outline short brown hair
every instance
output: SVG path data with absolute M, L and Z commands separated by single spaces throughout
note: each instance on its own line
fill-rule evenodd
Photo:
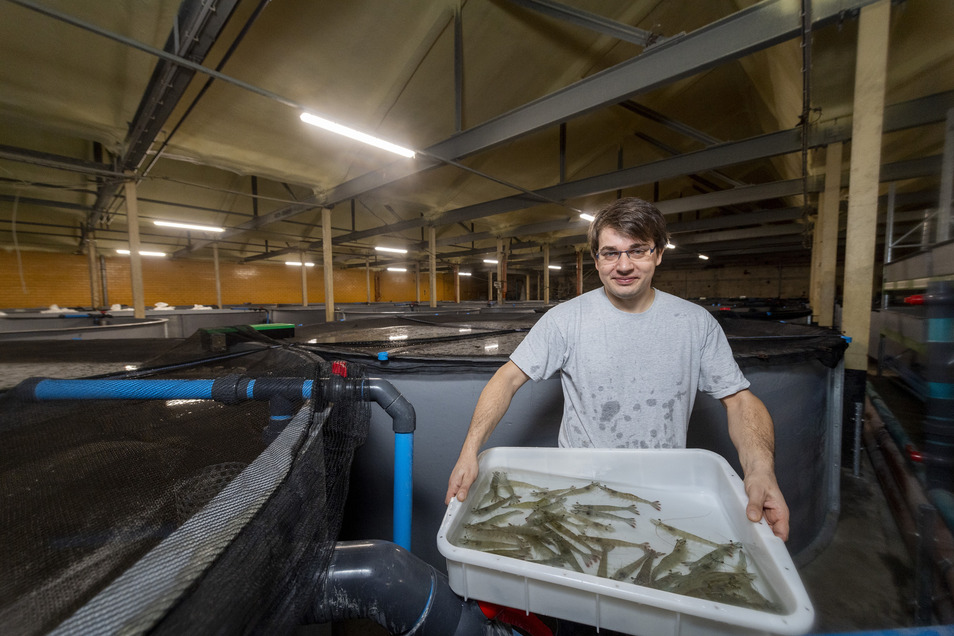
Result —
M 633 196 L 618 200 L 599 211 L 589 226 L 588 237 L 592 258 L 597 259 L 599 247 L 599 237 L 602 230 L 608 227 L 620 233 L 651 244 L 656 248 L 662 250 L 670 240 L 663 214 L 651 203 Z

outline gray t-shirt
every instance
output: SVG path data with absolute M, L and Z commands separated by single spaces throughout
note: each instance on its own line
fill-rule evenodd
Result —
M 688 422 L 697 391 L 703 391 L 720 400 L 750 386 L 734 359 L 723 330 L 705 308 L 656 289 L 652 307 L 640 314 L 623 312 L 612 305 L 602 287 L 560 304 L 545 313 L 509 358 L 534 381 L 544 380 L 560 370 L 564 397 L 564 412 L 558 439 L 560 447 L 685 448 Z

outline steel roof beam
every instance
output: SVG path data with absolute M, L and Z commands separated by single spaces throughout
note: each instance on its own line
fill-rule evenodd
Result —
M 679 38 L 659 45 L 630 60 L 598 73 L 427 148 L 425 154 L 450 159 L 459 159 L 549 126 L 555 125 L 596 109 L 619 103 L 631 97 L 801 35 L 800 0 L 766 0 Z M 332 188 L 327 194 L 325 205 L 332 205 L 358 196 L 436 165 L 437 161 L 396 162 L 383 169 L 366 174 Z M 818 28 L 856 12 L 875 0 L 816 0 L 813 4 L 813 27 Z
M 510 0 L 512 3 L 561 20 L 622 40 L 636 44 L 643 47 L 647 47 L 662 40 L 657 34 L 621 23 L 613 20 L 550 0 Z
M 194 70 L 161 57 L 157 62 L 131 123 L 124 144 L 123 156 L 117 161 L 117 171 L 125 173 L 137 168 L 182 97 L 195 74 Z M 167 39 L 164 49 L 178 57 L 202 62 L 232 15 L 238 0 L 219 0 L 215 3 L 204 0 L 184 0 L 180 6 L 172 29 Z M 96 225 L 121 187 L 120 183 L 110 182 L 101 186 L 88 223 L 91 227 Z
M 766 0 L 677 39 L 654 47 L 633 59 L 596 74 L 427 148 L 417 160 L 394 162 L 383 168 L 352 179 L 329 190 L 320 204 L 330 207 L 441 164 L 437 158 L 454 161 L 549 126 L 561 123 L 598 108 L 619 103 L 639 94 L 797 36 L 802 32 L 799 0 Z M 816 28 L 856 12 L 875 0 L 817 0 L 813 6 L 813 24 Z M 507 212 L 527 206 L 525 196 L 520 196 L 523 206 L 502 205 L 498 212 L 491 207 L 467 219 Z M 296 212 L 282 208 L 263 218 L 264 222 L 280 220 Z M 425 222 L 416 221 L 416 226 L 399 224 L 390 230 L 380 229 L 378 233 L 421 227 Z M 376 235 L 371 229 L 368 234 L 351 233 L 346 240 L 357 240 Z M 563 201 L 569 197 L 547 197 Z M 798 151 L 802 145 L 798 136 Z

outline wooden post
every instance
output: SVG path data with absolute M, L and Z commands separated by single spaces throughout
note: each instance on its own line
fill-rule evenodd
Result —
M 127 214 L 127 227 L 129 247 L 131 285 L 134 314 L 135 318 L 145 318 L 144 290 L 142 272 L 142 258 L 140 254 L 140 242 L 137 193 L 137 185 L 133 173 L 127 173 L 127 178 L 124 184 Z
M 437 283 L 436 260 L 436 226 L 430 226 L 428 230 L 429 244 L 429 276 L 430 298 L 430 307 L 437 308 Z
M 217 242 L 213 242 L 212 245 L 213 250 L 214 268 L 215 287 L 216 295 L 216 305 L 218 309 L 222 309 L 223 307 L 221 288 L 220 266 L 219 257 L 218 246 Z
M 827 146 L 826 157 L 825 189 L 820 198 L 817 218 L 814 227 L 810 292 L 813 320 L 820 326 L 833 327 L 839 226 L 842 154 L 843 144 L 839 142 Z
M 308 304 L 307 275 L 307 269 L 304 250 L 299 252 L 300 268 L 301 294 L 302 296 L 302 306 L 307 308 Z
M 323 263 L 324 287 L 324 301 L 326 322 L 333 322 L 335 318 L 334 282 L 332 240 L 331 219 L 331 208 L 322 208 L 322 241 Z
M 549 305 L 550 299 L 550 276 L 549 272 L 550 256 L 550 247 L 549 242 L 543 245 L 544 253 L 543 276 L 543 299 L 545 305 Z
M 874 277 L 874 259 L 877 231 L 879 182 L 888 42 L 891 0 L 880 0 L 862 8 L 859 21 L 850 168 L 849 199 L 845 257 L 843 331 L 853 340 L 845 355 L 845 369 L 867 372 L 868 348 Z
M 89 274 L 91 301 L 91 306 L 95 310 L 103 306 L 102 295 L 101 296 L 102 284 L 97 259 L 97 248 L 95 239 L 90 235 L 86 240 Z

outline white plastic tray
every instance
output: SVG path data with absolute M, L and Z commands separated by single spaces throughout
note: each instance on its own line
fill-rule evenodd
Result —
M 715 634 L 805 634 L 811 629 L 815 612 L 783 542 L 774 536 L 766 522 L 752 523 L 745 517 L 746 497 L 740 477 L 720 455 L 699 449 L 659 450 L 522 448 L 497 447 L 480 454 L 480 474 L 466 502 L 451 501 L 437 536 L 438 549 L 446 558 L 450 586 L 461 596 L 635 635 L 709 636 Z M 740 541 L 766 595 L 782 607 L 781 613 L 762 611 L 690 597 L 603 577 L 497 555 L 456 545 L 479 497 L 487 491 L 493 471 L 505 471 L 518 479 L 553 489 L 594 481 L 662 503 L 659 512 L 643 504 L 632 536 L 637 542 L 648 541 L 658 550 L 671 549 L 674 538 L 649 523 L 654 518 L 718 542 Z

